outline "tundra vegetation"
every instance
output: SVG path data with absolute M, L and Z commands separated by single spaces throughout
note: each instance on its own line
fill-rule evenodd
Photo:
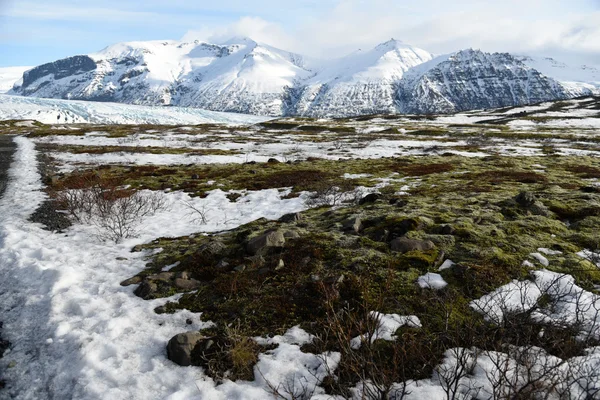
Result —
M 341 355 L 340 362 L 315 382 L 330 395 L 375 399 L 409 397 L 417 380 L 434 379 L 448 398 L 591 399 L 600 395 L 600 378 L 596 348 L 600 343 L 600 233 L 600 137 L 595 129 L 549 126 L 550 116 L 527 113 L 511 114 L 509 109 L 486 113 L 487 119 L 476 123 L 440 123 L 433 117 L 374 116 L 340 120 L 283 119 L 247 128 L 214 126 L 178 127 L 145 126 L 56 128 L 42 125 L 25 129 L 45 155 L 47 189 L 57 208 L 66 211 L 73 221 L 84 222 L 123 214 L 136 220 L 161 209 L 163 203 L 142 189 L 158 192 L 182 191 L 201 198 L 217 188 L 229 193 L 229 201 L 236 202 L 248 191 L 289 187 L 289 197 L 307 196 L 307 211 L 273 220 L 260 219 L 227 231 L 181 237 L 163 237 L 131 249 L 148 253 L 147 269 L 121 284 L 138 285 L 134 293 L 145 300 L 182 295 L 154 311 L 167 314 L 186 308 L 215 323 L 213 327 L 197 334 L 188 359 L 217 381 L 259 379 L 262 371 L 255 367 L 261 353 L 272 352 L 277 345 L 266 345 L 255 338 L 280 335 L 297 325 L 316 337 L 301 350 L 324 358 L 333 351 Z M 239 156 L 271 146 L 287 151 L 263 162 L 164 164 L 93 163 L 93 158 L 66 166 L 58 154 L 126 154 Z M 382 156 L 361 157 L 377 141 L 429 142 L 419 150 Z M 315 383 L 269 384 L 272 396 L 289 399 L 309 399 L 315 391 Z M 403 324 L 386 340 L 380 336 L 384 317 L 391 315 L 417 317 L 417 322 Z M 134 233 L 134 222 L 125 220 L 110 228 L 106 237 L 115 241 Z M 62 140 L 63 136 L 96 137 L 121 141 L 114 146 Z M 437 275 L 446 285 L 419 285 L 420 277 Z M 526 131 L 510 128 L 511 120 L 539 124 Z M 205 210 L 191 209 L 199 225 L 206 223 Z M 575 103 L 555 103 L 545 112 L 559 112 Z M 316 157 L 301 146 L 320 145 L 321 157 Z M 590 110 L 598 104 L 596 99 L 579 104 Z M 153 144 L 163 136 L 165 146 Z M 114 205 L 121 200 L 132 208 Z M 241 145 L 224 147 L 225 142 Z

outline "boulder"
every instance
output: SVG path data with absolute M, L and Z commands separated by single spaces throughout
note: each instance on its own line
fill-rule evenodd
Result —
M 452 235 L 454 234 L 456 230 L 455 229 L 452 225 L 446 225 L 448 224 L 441 226 L 440 231 L 441 234 L 444 235 Z
M 294 231 L 285 231 L 284 234 L 285 239 L 296 239 L 300 238 L 300 234 L 298 232 Z
M 302 220 L 302 214 L 300 213 L 292 213 L 282 216 L 279 220 L 279 222 L 287 223 L 296 222 Z
M 154 298 L 154 294 L 158 291 L 158 285 L 154 282 L 145 280 L 135 289 L 134 294 L 142 299 L 146 300 Z
M 358 233 L 362 230 L 363 226 L 361 219 L 357 216 L 354 216 L 344 221 L 343 225 L 343 229 L 348 231 L 352 231 L 356 233 Z
M 370 203 L 374 203 L 381 198 L 381 194 L 377 193 L 372 193 L 368 194 L 359 200 L 359 205 L 362 205 Z
M 193 350 L 199 342 L 206 338 L 198 332 L 188 332 L 186 333 L 181 333 L 176 335 L 168 342 L 167 349 L 167 355 L 170 360 L 181 366 L 188 366 L 192 365 L 191 355 Z
M 277 164 L 281 162 L 275 158 L 269 158 L 267 161 L 267 163 L 273 164 Z
M 142 281 L 142 277 L 138 276 L 134 276 L 134 277 L 127 279 L 120 283 L 121 286 L 128 286 L 141 283 Z
M 550 214 L 548 208 L 541 202 L 537 198 L 533 193 L 526 191 L 522 191 L 514 198 L 515 202 L 522 207 L 527 209 L 530 213 L 536 215 L 547 216 Z
M 536 196 L 532 193 L 527 191 L 521 191 L 515 198 L 516 202 L 523 207 L 528 207 L 533 205 L 537 200 Z
M 218 240 L 212 240 L 203 244 L 197 249 L 196 253 L 208 256 L 211 256 L 223 254 L 226 251 L 227 247 L 225 244 Z
M 434 242 L 428 240 L 424 241 L 420 240 L 410 239 L 405 237 L 401 237 L 395 239 L 390 243 L 392 251 L 398 252 L 403 254 L 412 251 L 426 251 L 431 250 L 435 248 Z
M 246 244 L 246 249 L 250 254 L 255 255 L 261 252 L 271 248 L 279 248 L 285 246 L 285 237 L 282 231 L 275 230 L 273 231 L 267 232 L 252 239 Z
M 171 272 L 161 272 L 161 273 L 153 275 L 149 275 L 146 279 L 152 281 L 170 282 L 175 276 L 175 273 Z
M 201 284 L 200 282 L 194 279 L 186 279 L 177 278 L 174 282 L 175 286 L 180 289 L 187 290 L 195 290 L 199 288 Z

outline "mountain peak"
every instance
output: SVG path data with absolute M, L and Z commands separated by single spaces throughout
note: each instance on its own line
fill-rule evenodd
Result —
M 409 45 L 400 40 L 397 40 L 393 38 L 381 44 L 380 44 L 375 47 L 376 50 L 387 51 L 399 49 L 410 49 L 413 47 Z
M 227 40 L 222 42 L 217 43 L 223 45 L 244 45 L 255 46 L 259 44 L 254 40 L 249 37 L 241 36 L 234 36 Z

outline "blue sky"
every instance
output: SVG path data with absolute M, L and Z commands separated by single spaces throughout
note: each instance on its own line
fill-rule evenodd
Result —
M 521 53 L 546 54 L 600 64 L 600 0 L 457 0 L 453 1 L 431 0 L 410 1 L 394 0 L 270 0 L 168 1 L 110 0 L 100 1 L 78 0 L 0 0 L 0 66 L 36 65 L 72 55 L 90 53 L 117 42 L 139 40 L 196 38 L 214 41 L 242 35 L 286 49 L 318 57 L 340 56 L 359 48 L 369 48 L 392 37 L 439 54 L 469 47 L 492 51 L 508 51 Z

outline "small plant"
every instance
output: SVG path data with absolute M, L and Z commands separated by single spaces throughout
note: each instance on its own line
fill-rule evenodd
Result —
M 159 211 L 166 209 L 166 203 L 164 197 L 158 193 L 144 193 L 118 187 L 113 180 L 105 179 L 99 174 L 88 175 L 82 176 L 77 189 L 68 189 L 57 192 L 55 196 L 58 204 L 65 210 L 71 218 L 82 223 L 91 223 L 98 228 L 100 238 L 113 241 L 117 243 L 123 239 L 135 236 L 139 225 L 144 218 L 152 215 Z

